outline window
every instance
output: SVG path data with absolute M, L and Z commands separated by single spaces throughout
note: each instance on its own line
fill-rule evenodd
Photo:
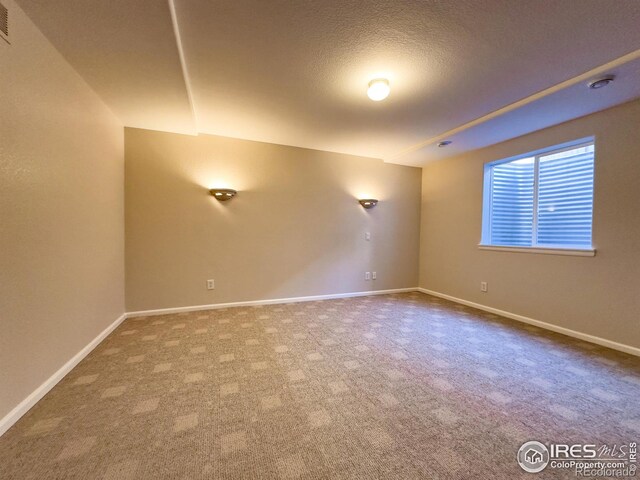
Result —
M 485 165 L 482 246 L 586 250 L 592 250 L 592 220 L 594 164 L 594 141 L 589 141 L 550 149 Z

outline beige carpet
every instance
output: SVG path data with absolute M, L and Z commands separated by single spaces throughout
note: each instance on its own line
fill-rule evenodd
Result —
M 7 433 L 0 440 L 0 479 L 254 479 L 289 478 L 322 479 L 455 479 L 574 478 L 572 474 L 549 471 L 534 475 L 522 473 L 515 460 L 518 447 L 526 440 L 624 443 L 640 439 L 640 361 L 636 358 L 417 293 L 271 306 L 207 311 L 127 320 Z

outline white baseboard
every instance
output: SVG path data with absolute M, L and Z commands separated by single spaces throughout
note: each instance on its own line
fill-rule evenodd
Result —
M 511 319 L 582 340 L 636 356 L 640 356 L 640 348 L 638 348 L 580 332 L 538 320 L 495 308 L 462 299 L 438 292 L 421 288 L 416 289 L 423 293 L 448 300 Z
M 57 371 L 4 417 L 0 421 L 0 437 L 12 426 L 43 397 L 83 359 L 98 345 L 116 328 L 127 318 L 127 314 L 125 313 L 103 331 L 66 363 Z
M 128 312 L 127 318 L 136 317 L 177 313 L 195 311 L 220 309 L 234 307 L 281 304 L 345 298 L 399 293 L 414 292 L 420 290 L 416 287 L 406 288 L 383 290 L 343 293 L 300 297 L 296 297 L 273 299 L 224 303 L 169 308 Z

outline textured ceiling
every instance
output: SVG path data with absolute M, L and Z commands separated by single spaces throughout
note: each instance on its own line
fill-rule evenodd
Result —
M 104 0 L 19 0 L 20 5 L 127 126 L 190 133 L 207 133 L 367 156 L 416 165 L 539 129 L 640 96 L 639 70 L 640 44 L 640 0 L 458 0 L 449 2 L 420 0 L 358 1 L 330 0 L 307 1 L 247 0 Z M 601 91 L 588 91 L 582 78 L 572 83 L 574 78 L 631 53 L 610 67 L 620 77 L 612 86 Z M 391 95 L 383 102 L 371 102 L 365 94 L 368 80 L 383 72 L 391 80 Z M 450 131 L 505 107 L 504 114 L 451 133 L 454 144 L 446 149 L 435 148 L 435 140 Z M 532 97 L 517 108 L 507 107 L 549 88 L 548 94 Z M 174 7 L 177 30 L 172 24 L 171 8 Z
M 120 119 L 126 126 L 186 133 L 195 133 L 195 126 L 186 91 L 173 29 L 168 2 L 161 0 L 17 0 L 25 12 Z

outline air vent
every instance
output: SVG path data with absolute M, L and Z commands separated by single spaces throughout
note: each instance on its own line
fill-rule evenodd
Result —
M 8 10 L 4 5 L 0 4 L 0 38 L 2 38 L 8 42 L 9 40 L 8 17 Z

